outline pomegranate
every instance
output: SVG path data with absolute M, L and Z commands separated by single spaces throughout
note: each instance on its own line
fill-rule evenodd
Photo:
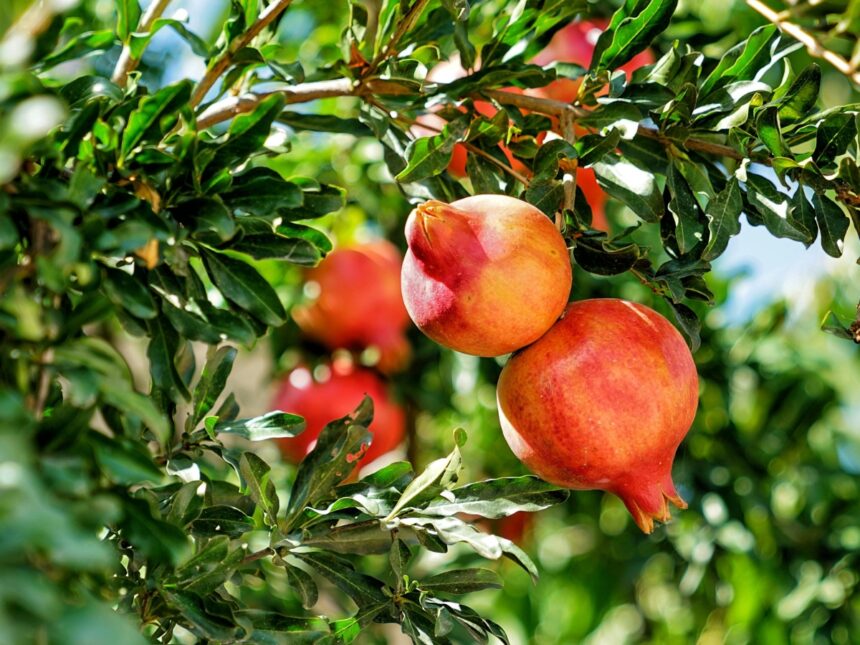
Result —
M 570 303 L 563 317 L 538 341 L 512 357 L 502 371 L 497 390 L 500 419 L 505 438 L 515 455 L 537 475 L 552 483 L 575 489 L 602 489 L 620 496 L 639 527 L 647 534 L 653 530 L 654 520 L 667 521 L 670 517 L 668 501 L 680 508 L 687 508 L 672 482 L 671 469 L 676 450 L 692 424 L 698 402 L 698 378 L 692 355 L 680 334 L 666 319 L 648 307 L 618 299 L 594 299 Z
M 446 204 L 436 201 L 426 202 L 411 212 L 406 225 L 406 236 L 409 247 L 403 263 L 402 288 L 405 304 L 412 319 L 423 332 L 438 343 L 457 351 L 480 356 L 497 356 L 511 352 L 533 342 L 545 333 L 562 312 L 567 302 L 572 281 L 571 267 L 565 242 L 549 218 L 532 205 L 511 197 L 499 195 L 477 195 Z
M 282 453 L 289 461 L 298 462 L 311 450 L 319 434 L 325 425 L 352 412 L 361 402 L 366 393 L 372 398 L 374 405 L 374 418 L 368 429 L 373 433 L 373 441 L 358 465 L 366 465 L 399 446 L 405 436 L 405 414 L 402 408 L 391 400 L 382 380 L 372 371 L 354 367 L 347 362 L 335 361 L 328 369 L 329 373 L 326 378 L 314 378 L 310 370 L 302 366 L 291 371 L 281 382 L 273 402 L 273 407 L 305 417 L 306 430 L 298 436 L 277 440 Z
M 405 335 L 409 320 L 400 292 L 399 279 L 401 264 L 400 251 L 386 239 L 339 249 L 329 254 L 318 266 L 305 272 L 305 280 L 318 286 L 318 294 L 311 302 L 293 308 L 293 318 L 306 335 L 332 349 L 343 348 L 360 350 L 373 345 L 381 354 L 376 368 L 385 373 L 396 371 L 404 366 L 410 356 L 410 347 Z

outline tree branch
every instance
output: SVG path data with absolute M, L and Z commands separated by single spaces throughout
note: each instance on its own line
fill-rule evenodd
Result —
M 139 58 L 134 58 L 132 54 L 130 43 L 125 43 L 115 66 L 111 79 L 115 83 L 121 87 L 124 87 L 127 81 L 128 74 L 136 69 L 139 62 Z M 166 9 L 171 0 L 153 0 L 141 18 L 136 31 L 139 32 L 148 32 L 151 28 L 156 19 L 160 17 Z
M 348 77 L 330 80 L 304 83 L 261 94 L 249 93 L 234 97 L 228 97 L 211 105 L 198 116 L 197 121 L 198 129 L 204 129 L 238 115 L 253 111 L 260 102 L 272 95 L 281 95 L 285 97 L 287 104 L 293 104 L 307 102 L 323 98 L 360 95 L 362 86 Z
M 860 71 L 848 61 L 837 54 L 823 47 L 815 38 L 801 27 L 793 23 L 785 21 L 782 16 L 759 0 L 746 0 L 747 5 L 756 11 L 777 27 L 797 40 L 806 47 L 810 55 L 827 61 L 856 84 L 860 86 Z
M 257 35 L 277 18 L 290 5 L 292 0 L 276 0 L 261 13 L 257 21 L 232 43 L 228 47 L 228 51 L 211 66 L 198 83 L 190 100 L 190 105 L 194 107 L 200 103 L 214 84 L 231 64 L 235 53 L 247 46 Z

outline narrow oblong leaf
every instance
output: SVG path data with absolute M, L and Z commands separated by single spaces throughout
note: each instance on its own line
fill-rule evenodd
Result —
M 465 513 L 490 518 L 504 517 L 520 511 L 534 512 L 562 502 L 568 498 L 569 492 L 533 476 L 497 478 L 469 484 L 464 486 L 443 492 L 425 507 L 420 510 L 421 514 L 444 516 Z
M 220 253 L 203 249 L 202 254 L 205 265 L 215 284 L 228 300 L 247 311 L 264 323 L 271 326 L 281 326 L 286 318 L 286 313 L 275 291 L 256 269 L 249 264 Z
M 190 530 L 193 535 L 201 537 L 213 537 L 223 535 L 233 538 L 241 536 L 254 528 L 254 521 L 239 509 L 231 506 L 221 505 L 206 507 L 190 525 Z
M 720 256 L 725 250 L 731 237 L 738 234 L 741 228 L 740 217 L 743 207 L 743 201 L 738 181 L 735 177 L 732 177 L 723 190 L 714 197 L 709 203 L 706 212 L 710 234 L 710 239 L 701 259 L 710 261 Z
M 318 596 L 318 588 L 311 576 L 302 569 L 296 566 L 287 566 L 286 571 L 289 585 L 296 593 L 300 598 L 304 608 L 309 609 L 317 604 Z
M 792 123 L 807 117 L 817 101 L 819 95 L 821 80 L 821 69 L 816 63 L 811 63 L 794 80 L 786 93 L 778 102 L 778 115 L 781 122 Z
M 216 401 L 223 391 L 227 380 L 232 370 L 233 364 L 237 354 L 237 350 L 229 346 L 224 346 L 216 349 L 211 347 L 205 364 L 192 396 L 192 414 L 190 418 L 189 428 L 195 427 L 214 406 Z
M 654 176 L 648 172 L 625 160 L 617 157 L 607 156 L 603 160 L 592 165 L 599 183 L 606 192 L 620 200 L 630 207 L 636 215 L 645 221 L 654 223 L 659 221 L 664 212 L 664 205 L 662 197 Z
M 242 419 L 233 421 L 216 423 L 213 430 L 217 434 L 234 434 L 252 441 L 260 441 L 280 438 L 293 437 L 305 430 L 305 420 L 300 416 L 276 410 L 257 417 Z
M 812 199 L 816 219 L 821 235 L 821 246 L 827 254 L 833 257 L 841 257 L 844 245 L 844 238 L 849 227 L 849 219 L 838 204 L 823 194 L 817 192 Z
M 463 594 L 490 588 L 499 588 L 503 586 L 501 578 L 492 570 L 480 568 L 456 569 L 437 574 L 423 580 L 420 585 L 423 590 L 435 593 Z
M 666 29 L 677 5 L 677 0 L 628 0 L 612 16 L 609 27 L 602 33 L 595 46 L 590 67 L 591 70 L 604 69 L 616 69 L 647 48 L 655 37 Z
M 120 161 L 126 159 L 137 145 L 147 140 L 157 140 L 173 126 L 178 118 L 179 110 L 188 103 L 191 93 L 191 81 L 184 81 L 162 88 L 153 95 L 142 98 L 137 109 L 130 114 L 127 125 L 123 130 L 123 136 L 120 148 Z

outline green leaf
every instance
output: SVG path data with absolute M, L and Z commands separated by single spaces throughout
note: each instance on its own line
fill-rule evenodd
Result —
M 670 164 L 667 179 L 667 187 L 671 196 L 668 206 L 668 210 L 672 217 L 669 228 L 671 229 L 678 251 L 682 256 L 688 254 L 703 241 L 706 228 L 706 221 L 689 185 L 674 162 Z
M 391 599 L 382 592 L 387 587 L 383 582 L 370 576 L 356 572 L 351 563 L 345 560 L 322 552 L 294 552 L 293 555 L 303 561 L 349 596 L 360 608 L 371 606 L 384 606 L 389 604 Z
M 448 123 L 440 134 L 433 136 L 418 139 L 410 143 L 406 150 L 407 166 L 395 177 L 396 181 L 404 183 L 419 181 L 443 172 L 449 164 L 454 146 L 458 141 L 462 140 L 467 128 L 467 124 L 463 118 Z
M 305 430 L 305 423 L 303 417 L 279 411 L 273 411 L 257 417 L 217 423 L 213 430 L 218 434 L 234 434 L 252 441 L 260 441 L 279 438 L 293 437 Z
M 774 61 L 774 48 L 779 41 L 779 35 L 776 26 L 768 24 L 753 31 L 746 40 L 736 45 L 723 55 L 716 67 L 700 85 L 700 96 L 705 97 L 713 91 L 734 81 L 751 80 L 757 77 L 761 70 Z
M 223 391 L 227 380 L 232 370 L 233 364 L 237 354 L 237 350 L 229 345 L 218 348 L 211 347 L 208 352 L 207 359 L 199 379 L 195 387 L 192 398 L 192 413 L 189 418 L 188 429 L 193 429 L 213 407 L 218 398 Z
M 130 47 L 132 55 L 135 59 L 139 59 L 152 38 L 157 33 L 164 27 L 170 27 L 188 44 L 194 54 L 203 58 L 210 58 L 211 52 L 204 40 L 189 30 L 184 23 L 172 18 L 157 18 L 147 32 L 139 32 L 130 34 Z
M 614 70 L 630 60 L 637 54 L 646 49 L 655 37 L 666 29 L 677 6 L 677 0 L 626 0 L 623 6 L 614 13 L 608 27 L 600 36 L 595 46 L 590 67 L 591 70 L 606 69 Z
M 757 129 L 759 136 L 766 146 L 774 156 L 783 157 L 793 157 L 790 151 L 783 140 L 781 132 L 778 111 L 775 106 L 769 106 L 762 109 L 758 114 L 756 120 Z
M 647 222 L 658 222 L 664 213 L 664 206 L 662 197 L 654 176 L 650 173 L 621 158 L 613 157 L 606 157 L 603 161 L 595 163 L 593 167 L 599 184 L 606 192 L 620 200 L 630 207 L 637 216 Z
M 179 612 L 185 620 L 186 628 L 202 639 L 210 639 L 220 642 L 234 642 L 241 628 L 236 625 L 235 618 L 229 614 L 225 615 L 221 612 L 212 612 L 202 597 L 190 592 L 183 592 L 161 591 L 169 606 Z
M 143 142 L 160 140 L 164 134 L 170 130 L 176 122 L 181 108 L 187 104 L 191 94 L 191 82 L 186 80 L 163 88 L 151 96 L 146 96 L 142 98 L 137 108 L 129 116 L 127 125 L 123 130 L 119 158 L 120 165 L 127 159 L 135 148 Z
M 253 520 L 237 508 L 225 505 L 215 505 L 204 509 L 189 527 L 192 535 L 199 537 L 213 537 L 221 535 L 225 535 L 231 538 L 236 538 L 250 531 L 254 528 Z
M 743 207 L 743 201 L 738 181 L 733 176 L 724 188 L 714 199 L 709 202 L 706 213 L 709 223 L 710 239 L 701 259 L 710 261 L 720 256 L 727 247 L 729 239 L 741 231 L 740 217 Z
M 228 131 L 227 140 L 217 148 L 214 156 L 207 166 L 207 172 L 211 174 L 239 163 L 245 163 L 248 159 L 264 150 L 265 141 L 269 137 L 272 124 L 282 110 L 284 103 L 284 98 L 278 94 L 274 94 L 260 102 L 253 112 L 237 116 L 231 123 Z
M 826 119 L 817 128 L 816 145 L 812 157 L 820 167 L 827 168 L 835 166 L 836 158 L 845 152 L 850 144 L 854 143 L 857 133 L 857 116 L 851 113 L 839 114 L 838 113 Z
M 129 486 L 139 484 L 143 482 L 161 482 L 165 474 L 155 465 L 150 454 L 138 443 L 120 438 L 113 439 L 101 435 L 95 434 L 90 440 L 98 461 L 106 473 L 114 482 Z
M 798 186 L 790 200 L 791 206 L 788 217 L 790 222 L 797 228 L 805 231 L 809 234 L 804 243 L 808 247 L 815 241 L 818 231 L 818 227 L 815 210 L 806 196 L 803 186 Z
M 860 342 L 860 329 L 855 333 L 846 325 L 842 323 L 838 316 L 832 311 L 828 311 L 821 325 L 822 331 L 834 335 L 839 338 L 853 341 L 856 343 Z
M 321 501 L 334 497 L 334 487 L 351 474 L 357 461 L 361 458 L 369 445 L 372 437 L 367 427 L 372 420 L 373 410 L 372 399 L 366 395 L 359 407 L 350 415 L 329 423 L 321 432 L 314 448 L 301 463 L 291 490 L 284 523 L 288 531 L 302 514 L 307 506 L 316 504 Z
M 393 519 L 410 504 L 428 491 L 435 492 L 440 488 L 444 490 L 452 487 L 459 477 L 462 465 L 462 460 L 459 447 L 455 446 L 454 450 L 446 457 L 431 462 L 420 475 L 414 478 L 404 490 L 401 496 L 387 517 L 386 521 Z
M 267 516 L 271 526 L 275 526 L 277 522 L 277 515 L 279 508 L 279 500 L 274 483 L 271 479 L 269 465 L 254 453 L 244 452 L 240 458 L 239 465 L 239 472 L 248 488 L 248 494 Z
M 605 235 L 590 237 L 584 236 L 577 239 L 574 249 L 574 259 L 577 265 L 590 273 L 608 276 L 621 274 L 631 269 L 640 257 L 640 248 L 635 244 L 628 244 L 623 246 L 617 245 L 605 239 Z
M 248 263 L 235 259 L 222 253 L 201 249 L 201 254 L 205 265 L 214 283 L 227 299 L 244 309 L 269 326 L 280 326 L 285 322 L 286 313 L 276 293 L 265 279 Z
M 821 80 L 821 70 L 817 64 L 811 62 L 795 79 L 784 96 L 777 102 L 778 108 L 778 116 L 781 122 L 788 124 L 798 121 L 808 116 L 814 107 L 819 95 Z
M 70 38 L 62 47 L 41 60 L 36 67 L 41 70 L 45 70 L 64 62 L 79 58 L 90 57 L 110 49 L 117 43 L 116 38 L 112 30 L 101 30 L 84 32 Z
M 230 239 L 236 234 L 236 225 L 232 213 L 221 200 L 207 197 L 200 197 L 181 202 L 171 209 L 171 213 L 179 220 L 189 223 L 189 227 L 199 239 L 207 242 L 220 243 Z
M 300 207 L 304 201 L 302 192 L 298 186 L 286 180 L 277 172 L 269 168 L 261 167 L 255 167 L 239 175 L 235 176 L 229 190 L 221 193 L 221 197 L 231 208 L 262 217 L 275 217 L 279 209 L 288 209 Z
M 825 252 L 832 257 L 841 257 L 843 249 L 845 235 L 849 227 L 849 219 L 837 203 L 819 192 L 812 197 L 812 202 L 818 227 L 821 233 L 821 245 Z
M 311 114 L 289 111 L 282 111 L 276 120 L 298 130 L 352 134 L 357 137 L 373 136 L 370 128 L 357 119 L 345 119 L 333 115 Z
M 153 516 L 148 504 L 138 499 L 129 498 L 124 501 L 123 507 L 125 515 L 120 524 L 123 536 L 143 554 L 154 562 L 168 564 L 173 567 L 185 560 L 191 549 L 190 541 L 184 531 L 175 526 Z
M 315 266 L 322 258 L 322 252 L 309 240 L 292 238 L 277 234 L 274 231 L 268 234 L 250 235 L 243 236 L 239 241 L 230 245 L 230 250 L 246 254 L 256 259 L 276 259 L 303 266 Z
M 138 0 L 119 0 L 115 3 L 117 14 L 117 36 L 125 43 L 130 35 L 136 28 L 140 20 L 141 12 Z
M 692 352 L 695 352 L 700 347 L 701 341 L 700 335 L 701 323 L 698 317 L 693 310 L 684 304 L 675 302 L 667 298 L 667 303 L 669 304 L 678 323 L 687 337 L 690 343 Z
M 375 520 L 335 526 L 323 525 L 310 531 L 304 531 L 301 542 L 303 546 L 313 547 L 336 553 L 366 555 L 386 553 L 390 551 L 391 543 L 391 532 Z
M 287 565 L 286 570 L 289 585 L 297 594 L 300 597 L 303 608 L 310 609 L 318 602 L 318 590 L 317 586 L 311 577 L 302 569 L 296 566 L 291 566 Z
M 264 645 L 286 643 L 293 645 L 314 645 L 325 642 L 331 635 L 331 630 L 328 622 L 320 617 L 295 617 L 257 609 L 242 609 L 234 613 L 240 623 L 250 622 L 253 626 L 253 633 L 247 642 Z
M 102 285 L 107 296 L 113 303 L 125 309 L 133 316 L 143 319 L 150 319 L 156 316 L 158 312 L 151 294 L 144 282 L 121 270 L 104 268 L 105 279 Z
M 188 400 L 190 395 L 185 384 L 176 367 L 174 359 L 179 347 L 179 338 L 175 331 L 163 318 L 159 316 L 147 321 L 147 328 L 149 332 L 150 340 L 147 351 L 147 356 L 150 363 L 150 371 L 152 379 L 153 390 L 161 390 L 178 393 L 182 398 Z
M 747 178 L 747 198 L 750 205 L 754 208 L 754 213 L 747 210 L 747 217 L 751 224 L 758 225 L 763 223 L 769 232 L 778 237 L 791 239 L 805 243 L 811 242 L 811 236 L 808 231 L 801 229 L 788 217 L 790 206 L 788 196 L 778 191 L 776 187 L 767 179 L 759 175 L 748 173 Z
M 465 513 L 490 518 L 504 517 L 520 511 L 535 512 L 565 501 L 569 495 L 568 491 L 557 487 L 533 476 L 523 476 L 484 480 L 447 491 L 419 511 L 424 515 L 450 516 L 459 513 Z
M 401 589 L 404 576 L 407 572 L 407 568 L 412 556 L 409 546 L 402 539 L 396 538 L 391 543 L 389 554 L 389 561 L 398 589 Z
M 423 580 L 420 584 L 422 590 L 434 593 L 442 593 L 459 595 L 490 588 L 503 588 L 502 579 L 492 570 L 480 568 L 471 569 L 456 569 L 437 574 Z

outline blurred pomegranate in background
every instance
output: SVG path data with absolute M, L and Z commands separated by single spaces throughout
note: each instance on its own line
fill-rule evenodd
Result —
M 309 451 L 325 425 L 352 412 L 360 403 L 366 394 L 372 398 L 374 405 L 374 418 L 368 429 L 374 434 L 372 443 L 359 463 L 362 467 L 398 447 L 405 437 L 405 411 L 391 400 L 384 382 L 373 371 L 355 367 L 348 361 L 336 360 L 331 365 L 316 369 L 323 372 L 316 377 L 308 368 L 300 365 L 283 378 L 273 401 L 273 408 L 300 415 L 306 419 L 306 430 L 296 437 L 277 440 L 282 453 L 289 461 L 300 462 Z
M 305 272 L 306 288 L 312 296 L 309 302 L 293 308 L 292 315 L 297 324 L 308 337 L 321 343 L 332 350 L 340 348 L 360 351 L 368 347 L 376 347 L 379 351 L 378 369 L 385 373 L 395 372 L 405 366 L 411 351 L 405 335 L 409 320 L 400 292 L 400 273 L 402 260 L 399 250 L 386 239 L 340 248 L 331 253 L 316 267 Z

